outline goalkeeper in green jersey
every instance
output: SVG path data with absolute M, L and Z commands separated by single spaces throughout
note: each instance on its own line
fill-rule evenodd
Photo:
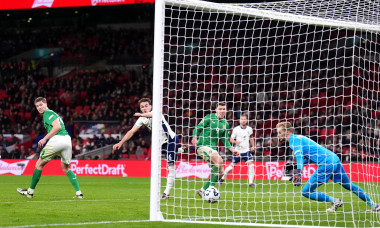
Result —
M 38 142 L 38 148 L 41 148 L 45 145 L 41 152 L 40 157 L 37 162 L 33 174 L 30 186 L 28 189 L 24 189 L 18 188 L 17 191 L 28 198 L 33 198 L 35 188 L 41 176 L 42 170 L 46 164 L 56 156 L 61 157 L 61 165 L 62 169 L 69 179 L 71 183 L 76 191 L 76 196 L 73 198 L 83 198 L 83 194 L 80 190 L 78 182 L 76 176 L 70 168 L 70 166 L 72 155 L 72 147 L 71 138 L 66 130 L 63 122 L 61 118 L 53 111 L 48 108 L 46 99 L 42 97 L 36 98 L 34 103 L 38 112 L 43 115 L 44 126 L 48 132 L 46 136 Z
M 219 140 L 222 140 L 224 146 L 230 150 L 234 154 L 238 156 L 240 155 L 239 151 L 235 150 L 231 145 L 229 141 L 229 132 L 230 128 L 228 123 L 225 118 L 226 112 L 226 103 L 218 103 L 215 110 L 215 113 L 205 116 L 195 129 L 194 128 L 193 134 L 192 143 L 196 146 L 198 155 L 203 158 L 206 162 L 210 162 L 211 166 L 211 176 L 209 181 L 205 183 L 203 187 L 198 190 L 197 194 L 203 198 L 203 193 L 210 185 L 213 187 L 218 180 L 220 178 L 218 177 L 223 175 L 224 171 L 223 164 L 223 160 L 217 151 L 217 147 Z

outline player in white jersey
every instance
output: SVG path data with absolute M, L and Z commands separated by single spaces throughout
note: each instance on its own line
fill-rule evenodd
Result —
M 248 166 L 249 174 L 248 172 L 249 182 L 249 187 L 257 187 L 253 182 L 254 177 L 255 173 L 255 170 L 253 162 L 253 158 L 250 152 L 251 151 L 253 152 L 255 148 L 254 145 L 254 140 L 252 136 L 253 132 L 252 128 L 248 124 L 248 114 L 241 114 L 239 121 L 240 125 L 234 128 L 232 134 L 230 138 L 231 143 L 235 144 L 235 150 L 241 151 L 240 156 L 233 155 L 231 163 L 226 169 L 223 176 L 219 181 L 219 185 L 222 185 L 226 177 L 234 168 L 236 164 L 243 160 L 245 161 Z
M 177 159 L 177 155 L 179 146 L 179 139 L 176 135 L 171 129 L 169 125 L 162 116 L 162 136 L 161 134 L 162 151 L 165 155 L 167 161 L 169 173 L 167 179 L 167 183 L 166 188 L 161 198 L 162 199 L 168 199 L 170 194 L 171 188 L 173 187 L 175 179 L 175 167 Z M 151 131 L 152 127 L 152 109 L 151 100 L 148 98 L 143 98 L 138 101 L 141 113 L 135 113 L 134 116 L 139 117 L 132 129 L 128 131 L 121 141 L 113 146 L 113 150 L 117 150 L 137 132 L 141 126 L 147 126 Z

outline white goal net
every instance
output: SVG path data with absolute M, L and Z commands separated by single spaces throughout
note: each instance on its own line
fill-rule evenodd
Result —
M 316 169 L 315 165 L 305 166 L 303 170 L 303 184 L 298 188 L 287 180 L 292 174 L 290 162 L 293 153 L 287 145 L 279 143 L 275 127 L 280 121 L 290 121 L 294 127 L 296 134 L 304 135 L 337 154 L 352 182 L 364 190 L 374 202 L 380 203 L 379 185 L 380 179 L 380 72 L 380 3 L 375 0 L 302 0 L 246 4 L 221 4 L 199 1 L 163 0 L 156 3 L 153 110 L 151 205 L 151 220 L 256 225 L 354 227 L 380 227 L 380 212 L 376 213 L 356 195 L 331 181 L 320 186 L 317 190 L 335 198 L 343 199 L 343 204 L 335 213 L 327 213 L 330 203 L 311 200 L 301 194 L 302 188 Z M 216 203 L 209 203 L 197 195 L 197 191 L 209 181 L 212 164 L 198 155 L 192 141 L 196 126 L 207 128 L 201 124 L 205 116 L 215 113 L 217 102 L 224 102 L 228 108 L 225 117 L 229 141 L 233 128 L 240 126 L 239 119 L 247 113 L 249 127 L 253 128 L 251 141 L 254 172 L 253 188 L 249 184 L 250 167 L 243 161 L 237 163 L 221 185 L 214 183 L 221 196 Z M 168 200 L 159 200 L 166 186 L 168 171 L 166 161 L 161 152 L 161 114 L 179 137 L 181 147 L 176 164 L 176 178 Z M 216 146 L 225 170 L 231 165 L 232 153 L 221 140 Z

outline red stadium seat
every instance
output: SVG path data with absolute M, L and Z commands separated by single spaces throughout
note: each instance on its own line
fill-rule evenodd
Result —
M 31 119 L 31 113 L 30 112 L 26 112 L 24 116 L 26 119 Z
M 147 157 L 143 154 L 139 154 L 141 155 L 138 155 L 138 159 L 141 160 L 143 160 Z
M 129 155 L 127 154 L 122 154 L 122 156 L 120 156 L 124 159 L 128 159 L 129 157 Z
M 335 136 L 336 134 L 336 130 L 337 132 L 336 128 L 332 128 L 334 129 L 328 129 L 328 136 Z
M 323 141 L 325 141 L 327 137 L 328 133 L 328 129 L 326 128 L 324 128 L 320 130 L 320 134 L 318 135 L 320 135 L 320 139 Z
M 136 154 L 131 154 L 130 156 L 129 154 L 129 159 L 131 159 L 136 160 L 137 158 Z

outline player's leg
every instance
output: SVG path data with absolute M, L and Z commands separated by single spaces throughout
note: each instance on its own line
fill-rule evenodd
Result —
M 256 187 L 256 186 L 253 182 L 253 181 L 255 174 L 255 169 L 253 159 L 253 157 L 249 151 L 241 158 L 243 158 L 248 166 L 248 170 L 249 184 L 250 187 Z
M 167 160 L 168 170 L 167 182 L 166 187 L 162 196 L 161 195 L 161 199 L 168 199 L 172 188 L 174 185 L 176 172 L 175 167 L 176 169 L 177 153 L 179 146 L 179 139 L 177 135 L 173 140 L 169 136 L 169 140 L 168 143 L 167 143 L 162 146 L 162 150 L 165 154 Z
M 70 182 L 73 186 L 77 194 L 73 197 L 75 198 L 84 198 L 79 186 L 79 184 L 76 176 L 72 170 L 71 171 L 70 166 L 72 155 L 72 151 L 71 138 L 68 136 L 59 136 L 60 139 L 57 148 L 60 152 L 58 155 L 61 157 L 61 166 L 63 171 L 67 176 Z
M 73 186 L 76 192 L 76 195 L 72 198 L 84 198 L 84 197 L 80 189 L 78 181 L 76 176 L 72 170 L 70 168 L 70 164 L 68 164 L 63 161 L 61 161 L 61 165 L 62 169 L 65 173 L 67 176 L 70 182 Z
M 251 187 L 256 187 L 256 186 L 253 182 L 255 174 L 255 169 L 253 161 L 249 161 L 248 163 L 247 161 L 248 169 L 249 185 Z
M 321 192 L 314 190 L 317 188 L 323 184 L 323 183 L 315 181 L 314 181 L 315 179 L 310 178 L 305 185 L 302 190 L 302 194 L 303 196 L 312 200 L 314 200 L 322 202 L 335 202 L 336 200 L 336 199 L 325 194 Z
M 201 197 L 203 197 L 203 193 L 210 185 L 214 186 L 216 181 L 219 179 L 219 174 L 224 171 L 223 168 L 223 160 L 220 156 L 217 151 L 209 147 L 205 146 L 200 146 L 197 150 L 198 155 L 203 158 L 203 160 L 209 163 L 211 167 L 211 176 L 209 180 L 205 184 L 202 188 L 197 191 L 197 194 Z
M 17 190 L 20 194 L 24 195 L 29 198 L 33 198 L 35 188 L 40 179 L 43 167 L 49 162 L 47 161 L 45 161 L 40 157 L 36 163 L 36 164 L 32 177 L 30 185 L 28 189 L 17 188 Z M 40 153 L 43 154 L 43 151 Z
M 336 165 L 338 166 L 337 167 L 332 179 L 335 183 L 338 183 L 342 185 L 342 187 L 353 192 L 355 194 L 362 200 L 368 204 L 372 210 L 379 211 L 380 211 L 380 207 L 365 193 L 365 191 L 358 186 L 351 182 L 343 167 L 341 163 L 340 163 Z
M 327 195 L 321 192 L 314 190 L 324 183 L 327 183 L 328 181 L 332 176 L 334 169 L 334 164 L 326 164 L 321 166 L 320 166 L 310 178 L 307 182 L 302 190 L 302 195 L 307 198 L 318 201 L 323 202 L 329 202 L 331 203 L 331 207 L 326 211 L 330 212 L 333 212 L 343 205 L 343 201 L 340 199 L 335 198 Z
M 210 159 L 212 163 L 211 174 L 211 176 L 208 182 L 207 181 L 203 187 L 204 191 L 205 190 L 211 185 L 211 186 L 215 186 L 215 183 L 218 181 L 220 172 L 224 172 L 223 167 L 223 160 L 219 154 L 217 154 L 219 153 L 215 151 L 211 154 Z
M 32 198 L 34 193 L 35 188 L 40 179 L 42 172 L 43 167 L 51 160 L 57 155 L 57 136 L 53 136 L 48 142 L 42 150 L 41 149 L 40 157 L 37 162 L 33 173 L 32 178 L 29 189 L 24 189 L 18 188 L 17 190 L 20 194 L 25 195 L 29 198 Z M 71 142 L 70 140 L 70 144 L 71 146 Z
M 236 164 L 240 162 L 240 156 L 233 155 L 233 157 L 231 163 L 225 170 L 222 176 L 219 181 L 219 186 L 221 186 L 225 180 L 227 175 L 233 170 Z

